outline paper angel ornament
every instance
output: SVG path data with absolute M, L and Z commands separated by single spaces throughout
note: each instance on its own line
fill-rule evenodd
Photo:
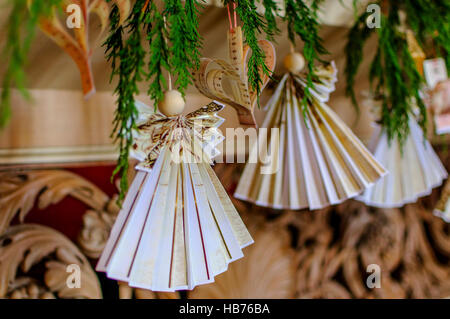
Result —
M 169 117 L 159 113 L 143 112 L 147 117 L 145 123 L 140 123 L 134 145 L 134 156 L 142 161 L 137 167 L 138 172 L 129 190 L 105 248 L 96 269 L 105 272 L 109 278 L 127 282 L 130 286 L 158 291 L 172 291 L 193 288 L 198 285 L 213 282 L 215 276 L 225 271 L 229 263 L 243 257 L 242 249 L 253 242 L 251 237 L 223 187 L 211 167 L 212 159 L 218 152 L 215 147 L 222 141 L 223 137 L 217 129 L 224 120 L 215 114 L 224 107 L 214 102 L 186 116 L 177 115 Z M 166 114 L 173 113 L 173 107 L 159 106 Z
M 388 174 L 378 181 L 374 186 L 367 189 L 362 195 L 356 198 L 370 206 L 385 208 L 389 208 L 400 207 L 406 204 L 416 202 L 419 198 L 430 194 L 432 189 L 442 184 L 443 180 L 447 177 L 447 173 L 439 158 L 428 141 L 424 139 L 424 134 L 412 115 L 409 117 L 409 126 L 410 132 L 402 147 L 397 138 L 392 139 L 389 143 L 387 134 L 377 126 L 373 135 L 370 149 L 374 150 L 374 155 L 379 162 L 387 168 Z
M 285 60 L 285 65 L 292 71 L 283 77 L 266 107 L 268 112 L 261 128 L 269 128 L 269 134 L 259 134 L 258 143 L 251 150 L 249 158 L 234 195 L 240 199 L 252 202 L 258 205 L 278 209 L 287 209 L 298 210 L 306 208 L 313 210 L 339 203 L 360 193 L 366 188 L 372 185 L 385 173 L 384 169 L 344 123 L 325 103 L 334 89 L 337 78 L 337 71 L 334 63 L 318 66 L 315 71 L 314 87 L 310 92 L 306 105 L 302 106 L 302 101 L 305 97 L 306 78 L 293 72 L 299 70 L 299 65 L 304 64 L 299 58 Z M 263 169 L 268 159 L 258 153 L 264 146 L 270 144 L 270 150 L 264 153 L 276 152 L 271 164 L 273 169 L 267 175 Z M 252 159 L 257 159 L 256 163 L 252 163 Z
M 209 98 L 225 103 L 235 108 L 238 113 L 240 123 L 244 125 L 256 126 L 256 122 L 253 113 L 257 98 L 257 93 L 249 87 L 247 72 L 247 58 L 249 54 L 249 46 L 243 46 L 243 37 L 241 27 L 235 27 L 228 31 L 229 56 L 229 60 L 202 58 L 200 68 L 193 73 L 194 79 L 194 84 L 201 93 Z M 271 75 L 275 67 L 276 61 L 275 49 L 272 44 L 266 40 L 260 40 L 258 43 L 265 56 L 265 63 Z M 269 76 L 260 69 L 260 73 L 263 81 L 261 91 L 269 80 Z

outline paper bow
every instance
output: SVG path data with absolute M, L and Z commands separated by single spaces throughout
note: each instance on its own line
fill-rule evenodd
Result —
M 81 21 L 81 28 L 73 28 L 73 35 L 69 33 L 68 29 L 62 24 L 57 15 L 55 7 L 50 17 L 41 17 L 39 23 L 41 30 L 68 54 L 75 62 L 80 72 L 83 92 L 86 99 L 95 93 L 95 85 L 92 72 L 90 57 L 92 52 L 89 48 L 88 33 L 89 17 L 90 13 L 94 13 L 98 15 L 101 23 L 101 31 L 99 38 L 106 29 L 109 20 L 110 8 L 106 0 L 62 0 L 62 8 L 64 9 L 71 4 L 79 5 L 82 14 Z M 119 9 L 121 19 L 120 24 L 127 18 L 130 12 L 130 0 L 113 0 Z
M 149 108 L 141 103 L 137 102 L 137 106 L 143 116 L 138 125 L 133 146 L 133 157 L 143 162 L 137 167 L 143 169 L 150 169 L 160 154 L 162 148 L 168 145 L 172 152 L 178 152 L 183 153 L 182 158 L 190 156 L 198 161 L 205 161 L 211 164 L 213 158 L 221 153 L 216 147 L 225 138 L 217 128 L 223 123 L 224 119 L 218 116 L 217 113 L 222 110 L 224 106 L 213 102 L 191 113 L 174 117 L 168 117 L 160 113 L 150 113 Z M 146 120 L 142 119 L 146 116 Z
M 256 126 L 255 118 L 253 113 L 257 97 L 257 93 L 249 87 L 247 72 L 247 59 L 249 52 L 249 45 L 243 46 L 243 39 L 241 27 L 237 27 L 228 31 L 229 53 L 229 62 L 219 59 L 202 58 L 199 69 L 194 74 L 194 83 L 198 90 L 204 95 L 212 99 L 228 104 L 236 109 L 238 113 L 240 124 Z M 266 40 L 260 40 L 258 42 L 265 55 L 265 63 L 271 73 L 274 71 L 276 60 L 275 50 L 272 44 Z M 261 91 L 265 86 L 270 78 L 260 67 L 260 74 L 263 81 Z M 215 63 L 218 67 L 214 68 L 209 68 L 209 66 Z

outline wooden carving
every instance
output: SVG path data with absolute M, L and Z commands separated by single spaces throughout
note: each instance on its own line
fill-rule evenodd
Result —
M 64 298 L 102 298 L 100 286 L 97 278 L 87 259 L 71 241 L 59 232 L 47 227 L 31 224 L 10 227 L 0 238 L 0 298 L 51 298 L 55 297 Z M 68 285 L 70 272 L 67 271 L 69 265 L 75 265 L 79 267 L 80 275 L 79 287 Z M 28 273 L 41 263 L 45 269 L 42 281 L 46 286 L 37 284 Z
M 246 257 L 238 261 L 224 274 L 218 277 L 216 283 L 197 288 L 187 294 L 188 298 L 428 298 L 450 297 L 450 225 L 432 214 L 440 192 L 434 192 L 432 196 L 426 198 L 419 203 L 400 209 L 370 209 L 360 203 L 353 201 L 315 212 L 276 211 L 260 208 L 235 200 L 234 205 L 245 218 L 256 243 L 245 250 Z M 90 208 L 84 216 L 82 229 L 79 236 L 81 251 L 90 257 L 97 258 L 103 248 L 118 210 L 115 200 L 110 198 L 94 185 L 76 174 L 59 170 L 0 173 L 0 289 L 0 298 L 101 298 L 97 277 L 79 250 L 65 237 L 54 230 L 39 225 L 19 225 L 8 228 L 10 222 L 17 213 L 21 221 L 35 204 L 42 208 L 59 201 L 66 196 L 72 196 L 87 204 Z M 231 191 L 235 186 L 241 170 L 240 165 L 217 164 L 214 169 L 224 185 Z M 133 289 L 119 282 L 119 298 L 180 298 L 179 294 L 156 294 L 145 290 Z M 83 273 L 81 289 L 69 289 L 66 284 L 67 275 L 66 265 L 78 262 Z M 381 272 L 381 288 L 368 288 L 367 281 L 369 274 L 367 267 L 371 264 L 379 265 Z M 44 269 L 43 279 L 36 278 L 35 269 Z
M 413 205 L 409 205 L 402 209 L 370 209 L 362 204 L 354 201 L 348 201 L 338 206 L 314 212 L 276 211 L 253 206 L 236 200 L 234 204 L 241 214 L 245 214 L 248 218 L 246 224 L 258 218 L 264 218 L 263 226 L 272 229 L 262 235 L 250 227 L 250 231 L 255 239 L 255 247 L 249 247 L 245 252 L 247 260 L 238 261 L 223 277 L 218 277 L 217 283 L 197 288 L 188 294 L 189 298 L 204 298 L 258 296 L 281 296 L 282 287 L 272 284 L 271 276 L 261 275 L 257 285 L 250 284 L 252 274 L 264 270 L 272 275 L 272 269 L 277 269 L 281 273 L 285 272 L 284 268 L 273 260 L 282 260 L 283 248 L 279 247 L 278 252 L 261 253 L 255 261 L 252 249 L 256 251 L 262 241 L 267 249 L 281 238 L 280 234 L 288 232 L 294 249 L 291 259 L 295 261 L 296 268 L 291 275 L 286 275 L 295 286 L 293 293 L 283 295 L 298 298 L 442 298 L 450 296 L 450 225 L 433 215 L 432 211 L 438 196 L 433 196 Z M 215 170 L 225 186 L 232 190 L 235 186 L 241 170 L 237 166 L 218 164 Z M 370 288 L 367 283 L 370 273 L 368 265 L 378 265 L 381 272 L 381 288 Z M 247 262 L 248 268 L 242 266 Z
M 119 210 L 115 200 L 112 200 L 106 209 L 101 211 L 91 210 L 87 211 L 83 217 L 83 225 L 78 237 L 78 242 L 82 250 L 88 257 L 96 259 L 100 256 L 105 246 L 109 236 L 109 234 L 116 218 Z
M 77 175 L 68 171 L 60 170 L 32 170 L 30 171 L 17 171 L 0 173 L 0 235 L 4 232 L 15 215 L 18 215 L 21 222 L 33 207 L 36 201 L 39 209 L 44 209 L 50 205 L 57 203 L 67 196 L 71 196 L 81 201 L 96 211 L 103 211 L 104 207 L 108 207 L 107 203 L 110 202 L 110 198 L 102 191 L 92 183 Z
M 297 298 L 440 298 L 450 295 L 450 268 L 447 263 L 450 258 L 448 246 L 449 237 L 448 225 L 418 204 L 408 206 L 402 210 L 384 210 L 378 209 L 370 210 L 363 205 L 351 201 L 334 208 L 314 213 L 305 212 L 299 215 L 294 212 L 288 213 L 279 218 L 278 224 L 295 229 L 299 235 L 297 241 L 297 255 L 299 262 L 297 273 Z M 369 265 L 377 265 L 381 271 L 381 284 L 379 288 L 370 288 L 367 283 L 368 276 L 372 273 L 368 270 Z M 431 238 L 427 236 L 426 229 L 432 234 Z M 437 253 L 441 258 L 437 259 Z

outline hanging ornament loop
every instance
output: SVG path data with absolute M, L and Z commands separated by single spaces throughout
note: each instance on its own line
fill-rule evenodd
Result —
M 227 4 L 227 9 L 229 21 L 230 27 L 230 32 L 233 32 L 234 29 L 237 28 L 237 18 L 236 7 L 236 3 L 233 3 L 233 14 L 231 14 L 230 9 L 230 4 Z M 232 17 L 233 15 L 233 19 Z M 233 23 L 234 21 L 234 25 Z

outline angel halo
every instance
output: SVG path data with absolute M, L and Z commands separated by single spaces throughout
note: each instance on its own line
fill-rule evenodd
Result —
M 279 129 L 279 147 L 270 151 L 278 153 L 277 159 L 278 170 L 273 174 L 260 174 L 261 163 L 247 163 L 234 195 L 238 199 L 249 201 L 261 206 L 273 208 L 298 210 L 307 208 L 313 210 L 340 203 L 349 198 L 355 197 L 385 174 L 385 170 L 345 124 L 326 104 L 337 80 L 337 71 L 334 63 L 319 66 L 314 69 L 313 87 L 307 96 L 305 91 L 307 79 L 299 73 L 304 64 L 301 54 L 292 54 L 283 61 L 290 72 L 284 75 L 266 106 L 268 112 L 263 123 L 262 128 Z M 273 135 L 260 135 L 258 143 L 262 145 L 268 145 L 267 139 L 271 140 L 278 137 Z M 257 151 L 254 147 L 249 154 L 254 158 L 253 153 Z
M 180 115 L 182 109 L 178 94 L 172 92 L 168 94 L 173 101 L 166 100 L 159 106 L 163 112 L 172 116 L 155 113 L 141 103 L 136 102 L 141 115 L 133 149 L 134 155 L 141 163 L 136 167 L 137 174 L 126 197 L 96 269 L 105 272 L 109 278 L 127 282 L 130 286 L 157 291 L 170 291 L 192 289 L 198 285 L 214 282 L 214 276 L 226 271 L 229 263 L 243 257 L 242 249 L 254 242 L 222 185 L 211 167 L 212 157 L 218 152 L 215 148 L 224 138 L 217 129 L 224 121 L 216 115 L 224 106 L 214 102 L 185 116 Z M 213 152 L 206 152 L 205 147 L 210 147 Z

